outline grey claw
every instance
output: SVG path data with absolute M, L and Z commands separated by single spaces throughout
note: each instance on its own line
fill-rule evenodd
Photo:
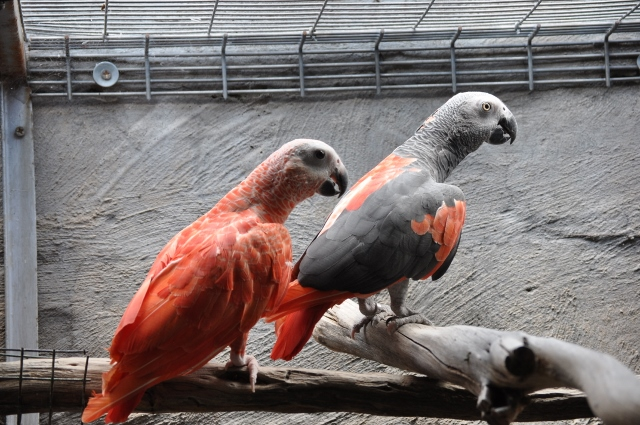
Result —
M 411 315 L 402 317 L 395 316 L 390 318 L 386 320 L 388 334 L 392 334 L 398 330 L 402 326 L 406 324 L 412 323 L 433 326 L 432 322 L 431 322 L 422 315 L 418 313 L 412 313 Z
M 362 319 L 352 327 L 351 334 L 351 338 L 355 340 L 355 334 L 360 332 L 360 330 L 366 328 L 367 324 L 368 324 L 372 322 L 372 318 L 366 316 Z

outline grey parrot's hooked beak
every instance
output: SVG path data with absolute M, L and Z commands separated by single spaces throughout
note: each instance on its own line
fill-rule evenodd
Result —
M 494 129 L 489 139 L 489 143 L 494 145 L 506 143 L 509 140 L 511 145 L 515 141 L 517 132 L 517 123 L 515 118 L 511 112 L 507 108 L 505 112 L 498 122 L 498 126 Z
M 346 192 L 348 184 L 348 174 L 346 168 L 341 162 L 338 162 L 333 172 L 331 173 L 330 178 L 325 181 L 316 192 L 323 196 L 333 196 L 337 194 L 340 197 Z

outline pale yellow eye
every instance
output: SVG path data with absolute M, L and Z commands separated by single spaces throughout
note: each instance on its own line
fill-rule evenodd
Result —
M 491 104 L 486 102 L 483 102 L 482 105 L 482 109 L 485 111 L 489 111 L 491 108 Z

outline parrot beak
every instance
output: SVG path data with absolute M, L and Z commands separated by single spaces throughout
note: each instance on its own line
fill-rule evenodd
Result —
M 348 185 L 348 177 L 347 170 L 341 162 L 338 162 L 334 170 L 330 176 L 320 187 L 317 191 L 320 195 L 325 196 L 333 196 L 337 194 L 340 197 L 345 193 Z
M 507 109 L 505 109 L 504 113 L 498 122 L 498 126 L 494 129 L 490 136 L 489 143 L 495 145 L 502 144 L 508 141 L 512 144 L 515 141 L 517 132 L 517 123 L 515 118 L 511 112 Z

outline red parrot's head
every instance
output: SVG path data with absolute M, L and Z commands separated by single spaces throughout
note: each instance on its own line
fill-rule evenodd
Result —
M 348 183 L 347 171 L 339 156 L 332 147 L 321 141 L 310 139 L 297 139 L 283 145 L 279 150 L 285 153 L 284 157 L 286 162 L 284 168 L 285 172 L 292 181 L 297 189 L 303 191 L 307 189 L 324 196 L 342 195 L 346 191 Z

